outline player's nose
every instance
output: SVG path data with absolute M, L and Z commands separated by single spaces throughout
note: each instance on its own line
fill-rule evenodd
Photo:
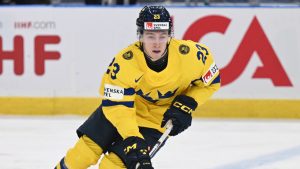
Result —
M 154 43 L 154 45 L 159 46 L 160 42 L 160 39 L 159 38 L 155 38 Z

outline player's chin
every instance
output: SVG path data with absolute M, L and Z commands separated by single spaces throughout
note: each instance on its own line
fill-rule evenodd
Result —
M 152 57 L 156 59 L 154 60 L 159 60 L 157 59 L 161 58 L 161 54 L 157 54 L 155 53 L 152 55 L 155 57 Z

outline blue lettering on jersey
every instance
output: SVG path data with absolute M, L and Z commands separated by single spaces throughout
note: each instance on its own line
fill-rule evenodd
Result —
M 197 53 L 197 58 L 199 61 L 202 57 L 202 61 L 204 65 L 207 58 L 208 53 L 209 54 L 207 49 L 206 48 L 201 46 L 198 44 L 196 44 L 196 46 L 199 50 Z M 205 53 L 204 55 L 202 51 L 206 52 Z
M 107 74 L 111 73 L 111 77 L 114 81 L 117 77 L 117 74 L 120 70 L 120 65 L 118 63 L 114 63 L 115 59 L 116 58 L 114 58 L 111 63 L 110 63 L 108 68 L 106 72 L 106 74 Z M 110 67 L 114 66 L 113 67 L 113 68 Z M 112 73 L 111 71 L 112 68 Z
M 111 77 L 113 80 L 117 78 L 116 76 L 120 69 L 120 67 L 118 63 L 114 63 L 113 65 L 114 67 L 111 74 Z
M 110 68 L 114 62 L 115 60 L 115 59 L 114 57 L 111 63 L 110 63 L 106 72 L 106 74 L 109 74 L 110 72 Z

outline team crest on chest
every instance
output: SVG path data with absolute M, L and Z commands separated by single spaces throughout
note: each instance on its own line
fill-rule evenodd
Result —
M 160 100 L 163 99 L 167 99 L 173 97 L 179 88 L 177 88 L 173 91 L 168 91 L 162 92 L 158 90 L 157 91 L 157 96 L 159 97 L 155 97 L 151 96 L 153 97 L 150 96 L 151 92 L 146 93 L 144 92 L 140 89 L 136 92 L 137 94 L 138 95 L 139 95 L 146 100 L 150 102 L 155 103 Z
M 132 51 L 129 51 L 125 53 L 124 52 L 123 57 L 124 59 L 128 60 L 132 59 L 133 55 Z
M 187 45 L 180 45 L 179 48 L 179 52 L 184 55 L 189 53 L 190 49 Z

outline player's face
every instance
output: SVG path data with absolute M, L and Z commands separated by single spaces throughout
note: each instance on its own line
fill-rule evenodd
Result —
M 167 30 L 165 31 L 144 31 L 141 41 L 142 41 L 144 50 L 151 60 L 155 61 L 161 58 L 166 49 L 169 38 L 169 35 Z

